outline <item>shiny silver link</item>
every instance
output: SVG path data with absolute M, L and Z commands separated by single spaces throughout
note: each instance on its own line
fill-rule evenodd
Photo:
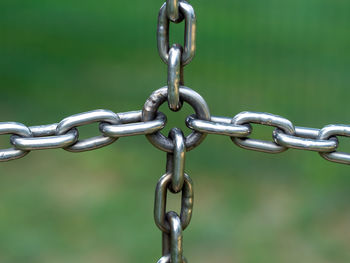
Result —
M 183 251 L 182 230 L 181 221 L 179 217 L 176 212 L 171 211 L 167 213 L 167 221 L 169 225 L 170 229 L 170 233 L 164 233 L 163 231 L 162 237 L 162 241 L 163 247 L 162 245 L 163 257 L 157 262 L 163 262 L 180 263 L 187 262 L 183 255 Z
M 34 137 L 29 138 L 25 138 L 17 136 L 11 136 L 11 143 L 15 148 L 28 151 L 32 150 L 53 149 L 60 148 L 64 148 L 69 146 L 75 143 L 78 139 L 79 134 L 77 130 L 73 129 L 69 130 L 66 134 L 55 136 L 50 136 L 55 134 L 56 130 L 57 124 L 55 125 L 37 126 L 29 127 Z
M 255 112 L 241 112 L 232 119 L 232 123 L 236 125 L 250 124 L 252 123 L 265 125 L 274 127 L 279 128 L 289 135 L 295 135 L 295 129 L 292 123 L 288 120 L 280 116 L 267 113 Z M 288 149 L 283 146 L 278 145 L 274 142 L 253 139 L 247 138 L 243 138 L 231 137 L 232 141 L 238 146 L 246 149 L 258 151 L 268 153 L 279 153 Z
M 177 128 L 172 128 L 169 133 L 169 138 L 173 140 L 174 144 L 174 149 L 173 153 L 167 153 L 167 165 L 166 169 L 167 173 L 172 173 L 171 187 L 168 189 L 174 193 L 178 193 L 182 189 L 184 181 L 185 158 L 186 149 L 185 148 L 185 139 L 182 131 Z
M 163 129 L 167 121 L 166 117 L 162 112 L 157 112 L 157 116 L 154 120 L 146 122 L 142 122 L 142 111 L 138 111 L 137 118 L 133 118 L 131 123 L 112 125 L 104 123 L 100 123 L 100 131 L 103 135 L 111 137 L 121 137 L 137 135 L 141 135 L 152 134 Z M 121 123 L 124 123 L 123 117 L 121 117 Z
M 305 138 L 313 139 L 317 139 L 320 131 L 320 129 L 305 127 L 303 127 L 295 126 L 295 134 L 300 137 Z
M 183 51 L 181 61 L 182 66 L 184 66 L 191 62 L 195 54 L 196 46 L 196 18 L 195 13 L 192 6 L 185 1 L 181 0 L 179 2 L 179 8 L 180 14 L 184 15 L 185 21 L 185 42 L 183 47 Z M 159 12 L 158 19 L 157 39 L 158 47 L 158 51 L 161 58 L 168 65 L 170 47 L 169 42 L 169 19 L 167 13 L 166 3 L 164 3 Z
M 170 19 L 173 22 L 178 22 L 180 20 L 179 5 L 179 0 L 166 0 L 166 10 L 169 21 Z
M 330 152 L 335 151 L 338 145 L 338 141 L 336 140 L 323 140 L 304 138 L 299 134 L 297 128 L 294 136 L 292 135 L 285 134 L 279 129 L 275 129 L 273 133 L 273 137 L 275 142 L 279 145 L 289 148 L 299 149 L 304 150 L 322 152 Z
M 318 139 L 323 140 L 327 140 L 333 137 L 337 136 L 341 136 L 350 137 L 350 126 L 348 125 L 328 125 L 321 129 L 320 133 L 319 134 Z M 343 164 L 350 164 L 350 153 L 341 152 L 335 151 L 328 153 L 320 153 L 321 156 L 325 159 L 329 161 L 330 161 Z
M 180 99 L 190 104 L 193 108 L 198 119 L 206 120 L 210 120 L 210 114 L 209 109 L 204 99 L 196 92 L 184 86 L 180 86 Z M 168 91 L 167 87 L 163 87 L 153 92 L 150 96 L 146 101 L 143 108 L 142 117 L 143 121 L 147 122 L 154 119 L 159 108 L 167 99 Z M 173 152 L 174 146 L 174 142 L 159 132 L 155 132 L 157 133 L 146 135 L 146 136 L 151 143 L 156 147 L 164 151 L 169 152 Z M 206 134 L 194 131 L 185 138 L 186 150 L 187 152 L 199 145 L 203 141 L 206 136 Z
M 125 124 L 129 123 L 140 122 L 142 119 L 142 110 L 136 110 L 138 111 L 133 111 L 118 113 L 116 114 L 119 116 L 121 123 Z
M 155 193 L 154 216 L 155 222 L 159 229 L 164 232 L 169 233 L 170 229 L 169 225 L 166 220 L 166 209 L 167 191 L 171 184 L 172 178 L 172 173 L 165 173 L 159 180 L 157 184 Z M 187 227 L 190 222 L 192 216 L 193 202 L 194 195 L 193 194 L 193 184 L 191 179 L 185 172 L 184 177 L 184 182 L 181 194 L 182 194 L 181 207 L 180 217 L 181 221 L 182 228 L 183 230 Z
M 182 105 L 180 99 L 180 95 L 179 90 L 180 84 L 183 85 L 183 83 L 181 83 L 181 61 L 182 49 L 180 45 L 176 44 L 174 44 L 171 48 L 169 52 L 168 69 L 168 78 L 167 82 L 168 86 L 168 102 L 169 108 L 173 111 L 178 111 L 181 107 Z
M 51 136 L 56 134 L 56 130 L 58 125 L 58 123 L 54 123 L 54 124 L 41 125 L 35 126 L 30 126 L 29 128 L 32 133 L 33 137 L 40 137 Z
M 195 115 L 191 115 L 187 117 L 186 122 L 187 127 L 196 131 L 204 133 L 212 134 L 225 135 L 233 137 L 246 137 L 250 135 L 251 131 L 251 127 L 244 125 L 235 125 L 231 123 L 232 118 L 219 117 L 211 116 L 211 120 L 209 121 L 197 119 L 196 120 Z
M 30 137 L 32 136 L 32 132 L 30 131 L 28 127 L 23 124 L 15 122 L 4 122 L 0 123 L 0 135 L 4 135 L 8 134 L 21 136 L 24 137 Z M 0 161 L 7 161 L 11 160 L 18 159 L 24 156 L 29 152 L 14 148 L 9 148 L 7 149 L 0 149 Z
M 111 124 L 120 124 L 120 119 L 118 115 L 112 111 L 106 110 L 95 110 L 74 115 L 73 115 L 62 120 L 58 125 L 56 131 L 56 135 L 60 135 L 64 134 L 71 129 L 84 125 L 91 124 L 97 122 L 105 122 Z M 100 148 L 108 145 L 114 142 L 117 138 L 108 137 L 104 136 L 99 136 L 81 140 L 79 140 L 74 144 L 63 149 L 72 152 L 79 152 L 92 150 Z

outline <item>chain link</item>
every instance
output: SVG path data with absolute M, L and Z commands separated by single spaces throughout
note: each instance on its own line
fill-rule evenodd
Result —
M 183 16 L 185 20 L 185 39 L 183 49 L 183 53 L 181 59 L 182 66 L 189 64 L 193 58 L 195 54 L 196 46 L 196 18 L 195 13 L 193 8 L 190 4 L 183 0 L 179 0 L 179 11 Z M 169 42 L 169 22 L 170 20 L 167 14 L 167 3 L 164 3 L 159 12 L 158 19 L 157 39 L 158 47 L 158 51 L 161 58 L 168 65 L 170 47 Z
M 201 119 L 206 120 L 210 120 L 210 114 L 208 106 L 204 99 L 196 92 L 186 87 L 182 86 L 179 89 L 180 99 L 190 104 L 194 110 L 196 115 Z M 167 100 L 168 96 L 168 91 L 167 87 L 163 87 L 153 92 L 150 96 L 146 101 L 143 108 L 142 117 L 143 121 L 149 121 L 154 119 L 157 111 L 162 104 Z M 166 137 L 159 132 L 157 132 L 153 134 L 146 135 L 149 141 L 156 147 L 164 151 L 172 153 L 174 148 L 174 144 L 172 140 Z M 193 131 L 192 133 L 185 138 L 186 151 L 189 151 L 196 147 L 203 141 L 206 136 L 206 134 L 197 131 Z
M 295 135 L 295 130 L 293 124 L 288 120 L 280 116 L 267 113 L 253 112 L 241 112 L 235 116 L 232 120 L 232 124 L 239 125 L 250 125 L 254 123 L 263 125 L 272 126 L 280 129 L 284 132 L 290 135 Z M 288 149 L 283 146 L 279 145 L 273 142 L 247 138 L 249 137 L 243 138 L 231 137 L 232 141 L 238 146 L 246 149 L 253 150 L 270 153 L 279 153 Z
M 166 209 L 167 191 L 170 187 L 172 180 L 172 173 L 165 173 L 159 180 L 156 187 L 155 201 L 154 210 L 154 216 L 155 222 L 159 229 L 164 232 L 169 233 L 170 230 L 169 225 L 166 220 Z M 181 190 L 182 195 L 181 202 L 181 209 L 180 216 L 182 228 L 185 229 L 190 222 L 192 214 L 193 204 L 193 183 L 190 177 L 184 172 L 184 182 L 183 187 Z

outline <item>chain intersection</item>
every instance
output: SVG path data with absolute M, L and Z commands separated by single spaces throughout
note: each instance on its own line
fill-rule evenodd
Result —
M 195 148 L 206 138 L 207 134 L 212 134 L 228 136 L 238 146 L 245 149 L 274 154 L 283 152 L 290 148 L 317 152 L 325 159 L 329 161 L 344 164 L 350 164 L 350 153 L 346 153 L 337 151 L 339 145 L 338 136 L 350 137 L 350 125 L 338 124 L 327 125 L 320 129 L 296 126 L 289 120 L 283 117 L 269 113 L 245 111 L 231 117 L 212 116 L 206 102 L 200 94 L 184 85 L 183 68 L 190 63 L 195 54 L 196 24 L 196 18 L 193 7 L 184 0 L 167 0 L 160 9 L 158 17 L 157 35 L 159 56 L 168 66 L 167 86 L 154 91 L 146 101 L 142 110 L 118 113 L 102 109 L 76 114 L 63 119 L 58 123 L 36 126 L 29 126 L 16 122 L 0 122 L 0 135 L 10 135 L 10 143 L 13 147 L 6 149 L 0 149 L 0 161 L 9 161 L 23 157 L 31 151 L 60 148 L 72 152 L 79 152 L 88 151 L 104 147 L 114 142 L 121 137 L 140 135 L 145 135 L 154 146 L 167 153 L 166 172 L 158 181 L 155 192 L 154 211 L 154 219 L 157 226 L 162 231 L 162 255 L 157 263 L 188 263 L 183 254 L 182 233 L 190 223 L 193 209 L 193 181 L 185 171 L 185 153 Z M 161 105 L 167 101 L 170 110 L 179 111 L 185 101 L 193 108 L 194 113 L 186 118 L 185 123 L 192 133 L 185 137 L 181 129 L 172 128 L 166 138 L 161 132 L 167 121 L 166 115 L 158 110 Z M 169 41 L 169 23 L 179 23 L 185 20 L 185 38 L 184 45 L 174 44 L 170 46 Z M 254 134 L 252 124 L 274 127 L 271 141 L 250 138 Z M 181 209 L 179 214 L 173 211 L 166 211 L 168 190 L 175 195 L 181 193 Z M 98 123 L 99 135 L 86 139 L 80 139 L 78 127 Z

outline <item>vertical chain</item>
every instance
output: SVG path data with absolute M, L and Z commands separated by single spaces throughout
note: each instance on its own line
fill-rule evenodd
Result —
M 193 186 L 192 181 L 188 175 L 184 173 L 185 165 L 186 139 L 180 129 L 174 128 L 169 132 L 168 137 L 173 145 L 172 150 L 167 152 L 166 174 L 160 178 L 156 187 L 154 213 L 155 222 L 162 232 L 163 245 L 162 252 L 162 256 L 157 263 L 182 263 L 187 262 L 182 253 L 182 232 L 188 225 L 191 219 L 193 204 Z M 194 58 L 196 46 L 195 44 L 196 34 L 196 17 L 192 6 L 184 0 L 166 0 L 159 12 L 158 18 L 157 41 L 159 54 L 161 58 L 168 66 L 167 75 L 167 99 L 169 108 L 173 111 L 181 110 L 182 104 L 180 93 L 180 86 L 184 86 L 183 68 Z M 177 44 L 169 45 L 169 22 L 178 23 L 185 19 L 185 41 L 184 46 Z M 175 194 L 181 192 L 182 196 L 180 217 L 175 211 L 166 212 L 167 192 L 169 190 Z
M 187 227 L 191 220 L 193 205 L 193 183 L 189 176 L 184 172 L 185 156 L 185 149 L 184 136 L 181 130 L 177 128 L 173 128 L 169 133 L 169 138 L 173 140 L 174 145 L 174 149 L 172 153 L 167 153 L 167 158 L 166 173 L 159 180 L 157 184 L 155 194 L 154 217 L 156 224 L 162 232 L 162 256 L 158 261 L 158 263 L 184 263 L 188 261 L 183 257 L 182 236 L 182 231 Z M 173 211 L 166 212 L 167 196 L 168 190 L 173 193 L 181 193 L 182 195 L 180 215 Z
M 157 37 L 159 54 L 162 59 L 168 66 L 168 76 L 167 80 L 168 90 L 168 100 L 169 108 L 173 111 L 177 111 L 183 106 L 180 100 L 179 87 L 180 85 L 184 85 L 183 68 L 186 65 L 192 60 L 195 54 L 196 44 L 195 46 L 196 32 L 196 17 L 192 6 L 184 0 L 167 0 L 160 9 L 158 19 L 158 24 Z M 170 47 L 169 40 L 169 26 L 170 22 L 179 23 L 185 19 L 185 42 L 183 47 L 179 44 L 175 44 Z

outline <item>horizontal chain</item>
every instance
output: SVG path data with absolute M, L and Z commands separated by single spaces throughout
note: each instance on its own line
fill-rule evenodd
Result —
M 75 152 L 82 152 L 97 149 L 110 144 L 120 137 L 139 135 L 144 135 L 154 133 L 160 130 L 165 126 L 167 119 L 163 113 L 157 112 L 155 119 L 145 122 L 142 121 L 142 110 L 121 113 L 117 113 L 107 110 L 95 110 L 70 116 L 57 123 L 45 125 L 27 127 L 23 124 L 15 122 L 0 122 L 0 135 L 10 134 L 10 142 L 13 147 L 6 149 L 0 149 L 0 161 L 7 161 L 17 159 L 22 157 L 29 153 L 29 151 L 37 150 L 63 148 L 68 151 Z M 92 124 L 98 122 L 100 135 L 86 139 L 80 140 L 77 127 Z
M 320 129 L 294 126 L 289 120 L 280 116 L 267 113 L 257 112 L 241 112 L 232 118 L 226 117 L 211 116 L 210 121 L 197 119 L 195 115 L 187 117 L 186 122 L 187 126 L 191 129 L 199 132 L 211 134 L 225 135 L 230 136 L 233 142 L 240 147 L 246 149 L 269 153 L 279 153 L 291 148 L 303 150 L 319 152 L 322 157 L 330 161 L 343 164 L 350 164 L 350 153 L 338 152 L 337 149 L 339 145 L 337 136 L 341 136 L 350 137 L 350 125 L 328 125 Z M 251 139 L 250 136 L 253 131 L 251 124 L 258 124 L 266 126 L 271 126 L 275 127 L 272 136 L 273 141 L 267 141 L 255 139 Z
M 114 113 L 108 110 L 96 110 L 88 112 L 77 114 L 64 119 L 58 123 L 28 127 L 23 124 L 15 122 L 0 122 L 0 135 L 9 134 L 12 148 L 0 149 L 0 161 L 8 161 L 23 157 L 30 151 L 36 150 L 61 148 L 74 152 L 79 152 L 97 149 L 110 144 L 120 137 L 157 134 L 165 126 L 167 119 L 163 113 L 157 112 L 154 118 L 143 117 L 141 110 L 121 113 Z M 213 134 L 229 136 L 235 144 L 242 148 L 269 153 L 280 153 L 290 148 L 318 152 L 325 159 L 337 163 L 350 164 L 350 153 L 346 153 L 337 151 L 339 144 L 337 136 L 350 137 L 350 125 L 328 125 L 320 129 L 294 126 L 289 120 L 280 116 L 261 112 L 242 112 L 233 117 L 225 117 L 213 116 L 203 119 L 197 119 L 195 114 L 188 116 L 185 123 L 190 129 L 199 134 Z M 250 138 L 253 132 L 252 124 L 257 124 L 276 127 L 272 133 L 272 141 L 266 141 Z M 92 138 L 80 140 L 77 127 L 98 122 L 100 135 Z

